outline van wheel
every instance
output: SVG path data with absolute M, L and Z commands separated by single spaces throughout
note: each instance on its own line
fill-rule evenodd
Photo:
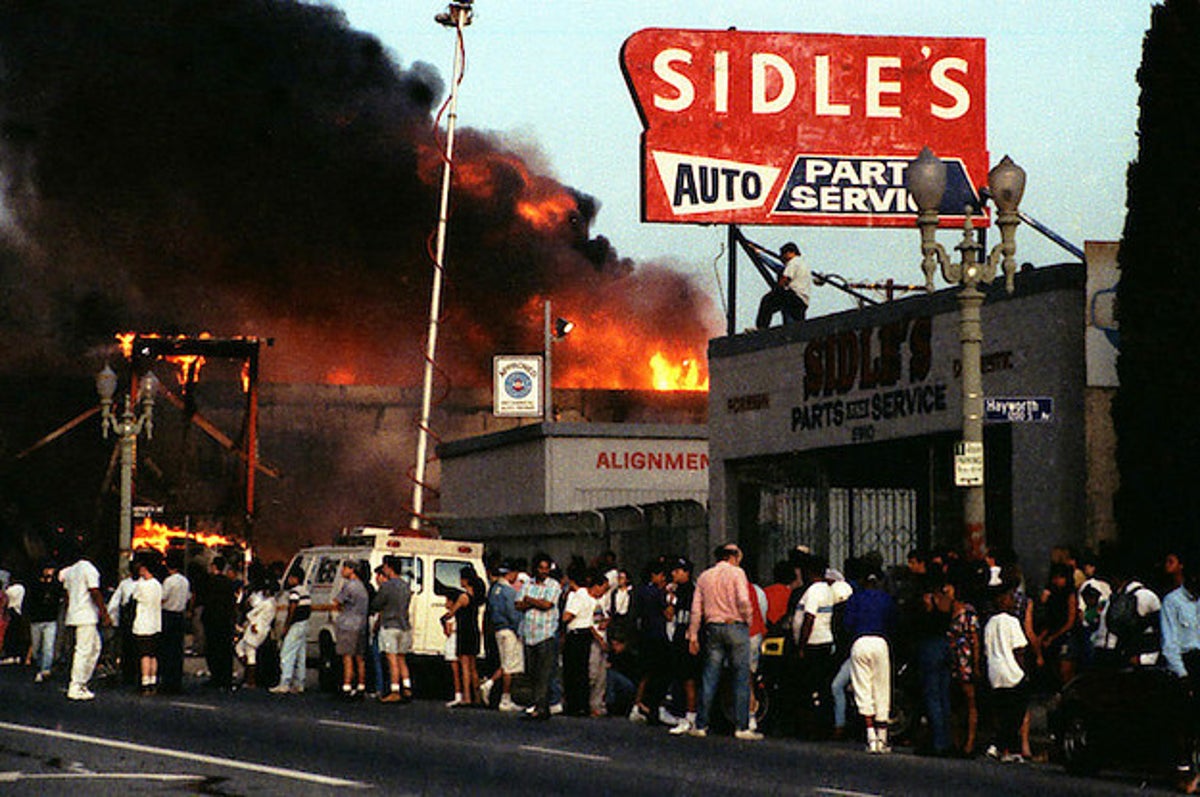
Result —
M 1069 773 L 1081 775 L 1090 775 L 1099 769 L 1099 762 L 1092 746 L 1088 724 L 1083 716 L 1073 712 L 1067 719 L 1062 734 L 1061 749 L 1064 765 Z
M 319 641 L 319 672 L 318 679 L 319 689 L 324 692 L 336 692 L 340 687 L 342 676 L 341 658 L 336 655 L 336 648 L 333 638 L 328 632 L 320 634 Z

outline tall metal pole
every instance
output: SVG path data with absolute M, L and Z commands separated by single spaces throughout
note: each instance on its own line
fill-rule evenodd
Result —
M 958 294 L 960 313 L 960 334 L 962 350 L 962 426 L 964 442 L 983 444 L 983 395 L 981 366 L 982 346 L 981 308 L 985 297 L 974 281 L 966 281 Z M 981 560 L 986 553 L 985 508 L 985 487 L 981 484 L 973 484 L 964 488 L 964 541 L 967 555 L 970 560 Z
M 447 130 L 435 251 L 435 264 L 431 296 L 426 355 L 423 380 L 421 412 L 418 428 L 416 458 L 413 483 L 411 530 L 419 531 L 423 519 L 425 482 L 435 358 L 440 316 L 450 187 L 453 168 L 453 154 L 458 88 L 462 78 L 463 64 L 463 50 L 462 43 L 463 29 L 470 20 L 470 3 L 450 3 L 449 18 L 456 30 L 454 66 L 448 103 Z
M 544 411 L 543 415 L 544 423 L 549 423 L 554 421 L 553 408 L 552 377 L 552 353 L 553 333 L 551 321 L 551 302 L 547 299 L 544 304 L 544 387 L 543 397 Z
M 118 548 L 118 578 L 123 578 L 128 571 L 129 563 L 132 557 L 132 502 L 133 468 L 136 456 L 136 442 L 139 431 L 128 398 L 120 422 L 115 426 L 120 439 L 120 506 Z
M 738 233 L 736 225 L 730 224 L 727 228 L 728 274 L 727 280 L 728 284 L 728 306 L 726 312 L 726 336 L 734 336 L 737 331 L 737 259 Z

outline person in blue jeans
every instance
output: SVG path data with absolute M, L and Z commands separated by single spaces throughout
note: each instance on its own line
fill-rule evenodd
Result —
M 268 691 L 276 694 L 302 693 L 305 687 L 308 626 L 311 613 L 311 597 L 308 589 L 303 582 L 304 574 L 301 569 L 294 569 L 286 575 L 285 586 L 287 593 L 288 606 L 280 655 L 281 676 L 279 684 Z
M 41 567 L 38 580 L 31 585 L 27 593 L 24 610 L 31 624 L 31 646 L 37 666 L 36 682 L 41 683 L 50 677 L 54 657 L 57 634 L 58 617 L 63 603 L 64 594 L 62 586 L 56 578 L 56 568 L 52 562 L 46 562 Z
M 931 732 L 929 748 L 926 752 L 936 756 L 948 755 L 951 749 L 950 728 L 951 706 L 951 652 L 948 632 L 952 618 L 953 594 L 947 586 L 944 576 L 937 573 L 926 574 L 920 601 L 916 607 L 913 627 L 924 708 Z
M 714 553 L 716 564 L 703 572 L 696 582 L 687 634 L 690 653 L 699 655 L 703 646 L 703 670 L 700 699 L 695 726 L 688 731 L 690 735 L 702 737 L 706 735 L 709 716 L 724 666 L 728 663 L 732 672 L 737 730 L 733 733 L 738 740 L 755 741 L 763 738 L 761 734 L 749 728 L 749 675 L 750 671 L 749 624 L 754 610 L 749 595 L 750 586 L 747 576 L 740 567 L 742 552 L 735 544 L 726 544 L 717 548 Z

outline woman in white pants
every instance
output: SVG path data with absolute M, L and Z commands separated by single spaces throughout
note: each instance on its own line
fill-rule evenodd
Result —
M 871 753 L 890 753 L 887 731 L 891 700 L 891 669 L 888 639 L 896 624 L 896 605 L 894 599 L 881 588 L 881 579 L 874 573 L 867 576 L 861 589 L 855 592 L 848 601 L 843 622 L 850 637 L 853 641 L 850 652 L 851 679 L 858 711 L 864 718 L 867 736 L 867 751 Z

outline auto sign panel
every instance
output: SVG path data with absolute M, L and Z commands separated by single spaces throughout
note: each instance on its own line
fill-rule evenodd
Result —
M 905 166 L 927 145 L 948 164 L 948 185 L 941 209 L 944 226 L 960 225 L 966 204 L 979 208 L 978 187 L 985 185 L 989 159 L 986 147 L 985 40 L 977 38 L 911 37 L 646 29 L 629 36 L 621 51 L 621 65 L 642 120 L 642 213 L 643 221 L 772 225 L 908 226 L 917 212 L 904 187 Z

